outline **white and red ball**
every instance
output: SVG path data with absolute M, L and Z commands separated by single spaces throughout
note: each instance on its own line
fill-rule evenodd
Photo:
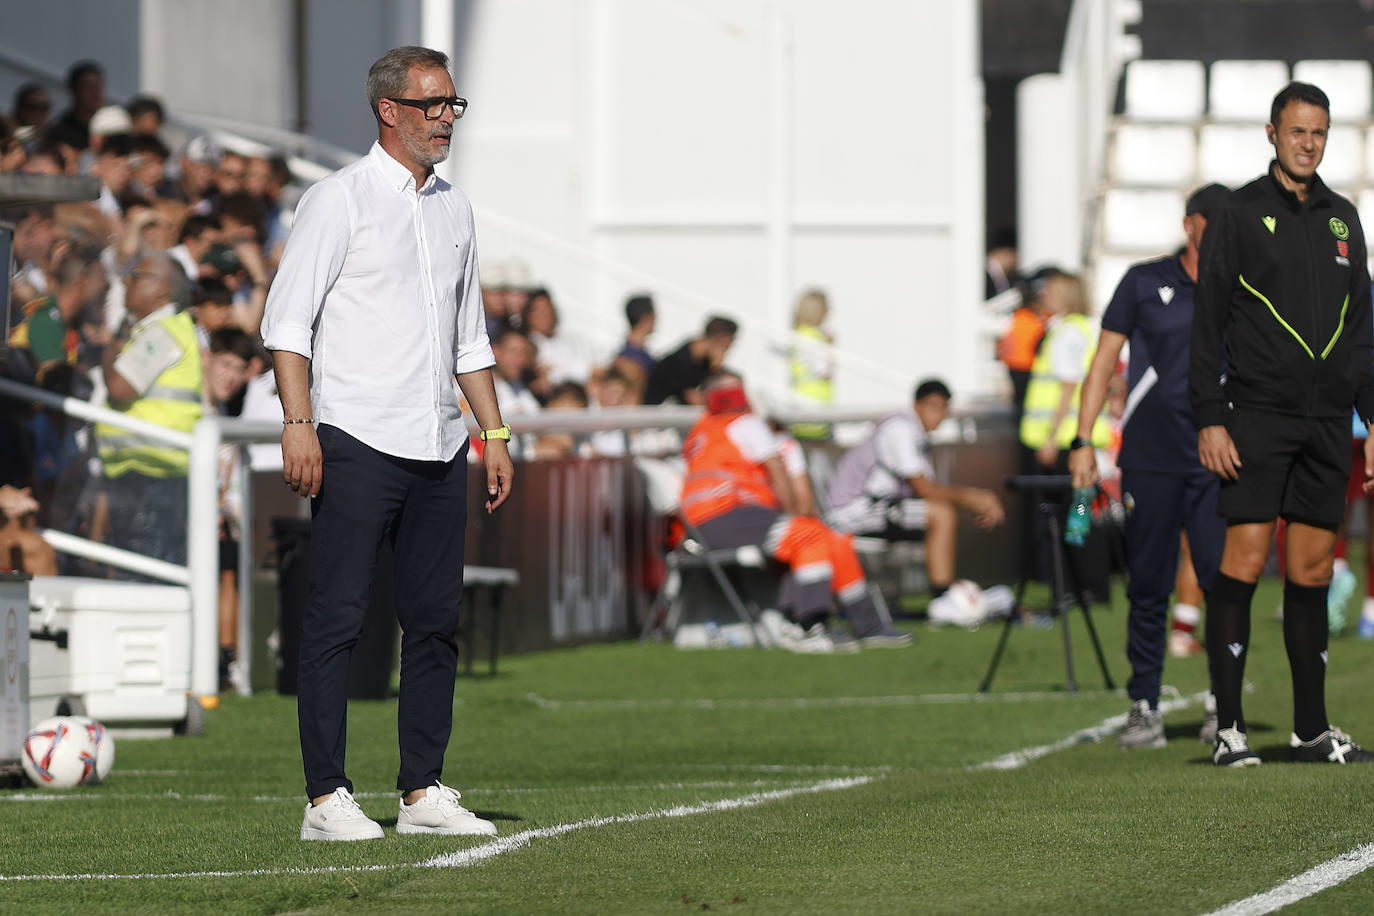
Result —
M 31 728 L 25 740 L 21 763 L 30 780 L 37 786 L 47 788 L 72 788 L 77 786 L 98 784 L 109 774 L 115 760 L 114 740 L 98 721 L 85 716 L 60 716 L 43 720 Z

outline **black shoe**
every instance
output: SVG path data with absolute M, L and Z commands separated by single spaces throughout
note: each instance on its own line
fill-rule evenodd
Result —
M 1300 741 L 1296 734 L 1290 735 L 1290 760 L 1297 762 L 1328 762 L 1341 764 L 1352 763 L 1374 763 L 1374 753 L 1355 744 L 1351 738 L 1337 727 L 1333 726 L 1308 742 Z
M 1217 731 L 1213 761 L 1216 766 L 1237 767 L 1258 765 L 1263 761 L 1249 748 L 1245 733 L 1233 728 L 1224 728 Z

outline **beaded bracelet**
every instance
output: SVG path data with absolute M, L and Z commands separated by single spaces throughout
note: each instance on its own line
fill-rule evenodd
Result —
M 313 418 L 299 418 L 295 419 L 283 419 L 283 425 L 311 423 L 313 422 Z

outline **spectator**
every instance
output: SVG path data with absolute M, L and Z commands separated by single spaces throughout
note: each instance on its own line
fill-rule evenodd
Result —
M 19 170 L 24 173 L 35 174 L 62 175 L 68 173 L 68 163 L 63 154 L 60 146 L 45 139 L 35 140 L 27 150 L 27 156 L 26 160 Z
M 833 337 L 824 325 L 828 312 L 828 299 L 820 289 L 812 289 L 802 293 L 794 314 L 794 332 L 790 355 L 790 389 L 804 407 L 827 407 L 833 402 L 833 386 L 834 362 L 832 350 Z M 830 433 L 830 425 L 822 423 L 803 423 L 792 426 L 793 433 L 801 439 L 826 439 Z
M 1058 269 L 1047 267 L 1040 270 L 1029 280 L 1023 302 L 1012 314 L 1006 330 L 998 343 L 997 358 L 1007 366 L 1012 388 L 1013 409 L 1015 422 L 1019 425 L 1033 364 L 1050 316 L 1049 305 L 1043 295 L 1049 279 L 1059 273 Z
M 481 290 L 487 331 L 489 339 L 494 341 L 508 324 L 507 320 L 508 314 L 506 306 L 506 271 L 503 261 L 494 260 L 480 267 Z
M 596 403 L 597 407 L 612 408 L 633 406 L 637 401 L 636 397 L 638 386 L 625 370 L 621 363 L 617 362 L 601 374 L 596 385 Z M 629 440 L 624 429 L 603 429 L 590 433 L 589 440 L 592 451 L 598 455 L 612 457 L 621 456 L 629 453 Z
M 19 489 L 9 485 L 0 485 L 0 568 L 13 569 L 13 557 L 17 553 L 20 560 L 19 569 L 31 575 L 55 576 L 58 572 L 55 550 L 33 529 L 33 518 L 40 507 L 28 488 Z
M 552 397 L 552 388 L 568 380 L 584 385 L 591 376 L 591 361 L 585 356 L 579 343 L 565 331 L 560 333 L 560 321 L 550 293 L 543 287 L 531 291 L 525 311 L 525 325 L 531 341 L 535 346 L 538 354 L 537 376 L 541 385 L 548 386 L 545 391 L 546 397 Z
M 126 133 L 107 136 L 102 140 L 91 171 L 101 182 L 101 190 L 97 205 L 100 212 L 113 219 L 123 216 L 124 208 L 120 202 L 121 196 L 131 190 L 133 175 L 130 160 L 133 149 L 132 137 Z
M 1015 230 L 1009 227 L 1005 227 L 995 232 L 989 243 L 985 271 L 985 300 L 1015 288 L 1019 281 L 1017 240 Z
M 14 97 L 14 122 L 16 129 L 15 135 L 22 142 L 28 143 L 40 137 L 49 123 L 51 103 L 47 90 L 39 84 L 30 82 L 20 86 Z
M 15 268 L 11 290 L 14 300 L 21 301 L 32 299 L 48 291 L 51 285 L 50 277 L 59 236 L 53 209 L 50 205 L 38 205 L 20 211 L 13 218 L 15 227 L 12 245 L 12 251 Z
M 1067 449 L 1077 434 L 1080 393 L 1095 351 L 1095 338 L 1086 316 L 1088 308 L 1079 277 L 1064 273 L 1055 273 L 1047 278 L 1039 297 L 1051 315 L 1045 337 L 1035 358 L 1026 392 L 1020 429 L 1021 443 L 1034 452 L 1041 473 L 1058 469 L 1062 473 L 1067 471 Z M 1090 444 L 1095 448 L 1105 447 L 1111 437 L 1106 419 L 1099 414 L 1093 425 Z
M 282 200 L 283 193 L 292 178 L 285 157 L 278 153 L 268 156 L 254 156 L 248 160 L 246 190 L 258 199 L 263 215 L 263 240 L 262 245 L 267 262 L 274 267 L 279 260 L 289 226 Z
M 673 397 L 679 403 L 700 405 L 705 403 L 700 387 L 710 372 L 723 366 L 725 356 L 733 343 L 739 326 L 732 320 L 718 315 L 709 319 L 701 336 L 686 341 L 677 349 L 656 363 L 649 375 L 643 401 L 649 405 L 663 404 Z
M 179 231 L 178 243 L 167 251 L 179 264 L 189 280 L 194 281 L 201 276 L 201 264 L 210 253 L 215 244 L 219 241 L 221 225 L 219 220 L 216 216 L 193 213 L 184 220 Z
M 968 512 L 980 527 L 991 528 L 1001 524 L 1005 515 L 999 498 L 990 490 L 937 483 L 930 455 L 929 436 L 948 415 L 950 391 L 942 381 L 927 378 L 915 388 L 913 408 L 880 421 L 866 440 L 844 453 L 829 483 L 830 524 L 840 531 L 896 539 L 925 538 L 926 564 L 930 587 L 932 619 L 957 620 L 961 614 L 942 614 L 949 602 L 943 598 L 956 577 L 958 511 Z
M 533 367 L 536 354 L 536 349 L 526 334 L 519 330 L 508 327 L 500 331 L 492 344 L 495 363 L 493 368 L 494 380 L 499 409 L 503 417 L 534 414 L 540 412 L 540 404 L 523 380 Z
M 234 310 L 233 293 L 219 277 L 206 277 L 191 285 L 192 314 L 195 322 L 198 343 L 202 350 L 208 350 L 212 334 L 238 326 Z
M 649 294 L 641 293 L 629 297 L 625 304 L 625 312 L 629 330 L 625 341 L 615 358 L 617 364 L 636 373 L 641 387 L 654 366 L 655 360 L 647 349 L 648 338 L 655 332 L 656 312 L 653 300 Z
M 58 261 L 50 291 L 23 306 L 23 318 L 10 337 L 11 346 L 27 349 L 31 354 L 40 384 L 45 372 L 58 365 L 76 366 L 80 352 L 80 321 L 87 302 L 103 292 L 103 280 L 93 256 L 78 250 L 68 250 Z
M 232 150 L 225 150 L 218 161 L 214 174 L 214 196 L 217 200 L 227 195 L 243 193 L 247 175 L 247 157 L 240 153 Z
M 178 199 L 189 205 L 194 212 L 207 214 L 211 212 L 210 198 L 215 184 L 215 170 L 222 152 L 206 135 L 191 138 L 180 156 L 180 179 L 172 186 L 166 187 L 160 191 L 161 196 Z
M 112 104 L 101 107 L 91 118 L 88 126 L 89 144 L 88 155 L 93 156 L 99 153 L 107 138 L 119 135 L 132 137 L 131 131 L 132 123 L 126 110 L 120 105 Z
M 165 171 L 170 152 L 166 146 L 155 134 L 132 134 L 132 153 L 130 164 L 135 188 L 143 195 L 150 198 L 161 197 L 166 184 Z
M 97 62 L 86 60 L 74 64 L 69 70 L 67 76 L 67 87 L 71 97 L 71 107 L 64 111 L 50 127 L 47 136 L 53 140 L 79 152 L 90 146 L 89 125 L 92 117 L 105 103 L 105 84 L 103 68 Z
M 157 138 L 165 122 L 165 113 L 162 103 L 153 96 L 140 94 L 135 96 L 128 101 L 126 108 L 131 121 L 131 132 L 138 136 Z
M 790 621 L 802 630 L 790 647 L 803 651 L 832 652 L 836 645 L 824 626 L 837 600 L 859 640 L 873 646 L 907 645 L 912 638 L 885 625 L 875 607 L 849 536 L 836 534 L 817 519 L 796 515 L 792 488 L 772 431 L 750 407 L 739 375 L 718 369 L 705 381 L 706 412 L 690 431 L 683 451 L 687 464 L 680 509 L 685 520 L 699 529 L 707 544 L 716 549 L 754 545 L 772 558 L 788 566 L 796 581 Z
M 106 348 L 102 366 L 110 406 L 123 414 L 188 433 L 202 414 L 203 370 L 190 314 L 176 309 L 185 281 L 173 260 L 163 252 L 144 252 L 126 279 L 125 305 L 134 322 L 128 338 Z M 97 427 L 108 505 L 111 544 L 174 563 L 185 564 L 186 480 L 188 461 L 187 451 L 149 442 L 122 429 L 102 424 Z
M 586 445 L 586 436 L 560 432 L 556 433 L 551 432 L 540 435 L 535 443 L 533 457 L 543 459 L 560 458 L 582 453 L 582 447 Z M 549 411 L 566 410 L 586 410 L 589 404 L 587 392 L 583 386 L 573 381 L 564 381 L 554 387 L 545 408 Z

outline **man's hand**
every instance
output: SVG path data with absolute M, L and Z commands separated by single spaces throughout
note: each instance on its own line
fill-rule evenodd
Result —
M 40 508 L 39 504 L 33 497 L 29 488 L 20 489 L 7 485 L 1 485 L 0 490 L 0 512 L 12 519 L 36 511 Z
M 974 489 L 970 495 L 969 502 L 969 509 L 974 521 L 980 528 L 991 529 L 1002 523 L 1005 517 L 1003 507 L 997 494 L 992 491 L 984 489 Z
M 1198 433 L 1198 451 L 1201 464 L 1208 470 L 1227 480 L 1236 480 L 1241 464 L 1237 450 L 1225 426 L 1221 425 L 1203 427 Z M 1365 456 L 1368 463 L 1370 453 L 1367 448 Z
M 1054 468 L 1057 462 L 1059 452 L 1059 448 L 1056 441 L 1052 438 L 1037 449 L 1036 452 L 1038 462 L 1043 468 L 1048 469 Z
M 1082 447 L 1069 452 L 1068 463 L 1074 487 L 1093 487 L 1098 481 L 1099 477 L 1098 473 L 1095 449 L 1087 447 Z
M 283 474 L 286 485 L 300 497 L 318 497 L 322 481 L 322 458 L 321 449 L 315 428 L 312 423 L 293 423 L 285 426 L 282 436 Z
M 1374 437 L 1366 438 L 1364 447 L 1365 467 L 1365 480 L 1363 484 L 1363 492 L 1368 493 L 1374 490 Z
M 513 465 L 506 440 L 502 439 L 491 439 L 486 442 L 483 452 L 483 462 L 487 472 L 487 487 L 488 499 L 485 503 L 486 511 L 490 514 L 506 501 L 511 491 L 513 476 Z

